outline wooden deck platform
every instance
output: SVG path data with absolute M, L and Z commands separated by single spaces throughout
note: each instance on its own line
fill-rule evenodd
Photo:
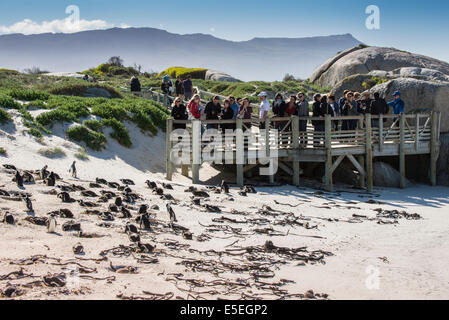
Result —
M 229 121 L 181 121 L 167 120 L 167 179 L 171 180 L 176 159 L 182 152 L 184 160 L 181 165 L 183 175 L 188 176 L 190 168 L 193 183 L 199 183 L 200 166 L 205 162 L 236 164 L 237 185 L 244 185 L 244 172 L 255 167 L 261 159 L 272 167 L 275 160 L 277 167 L 291 175 L 293 184 L 298 186 L 300 179 L 300 162 L 321 162 L 325 164 L 324 182 L 328 190 L 333 190 L 332 175 L 345 158 L 349 159 L 361 176 L 360 186 L 371 192 L 373 185 L 373 159 L 377 157 L 392 156 L 399 156 L 402 189 L 406 185 L 405 165 L 405 156 L 410 155 L 430 154 L 430 178 L 432 185 L 436 185 L 436 163 L 439 149 L 440 113 L 434 112 L 430 114 L 403 114 L 398 117 L 393 115 L 375 116 L 368 114 L 363 116 L 332 118 L 328 116 L 324 118 L 277 118 L 267 119 L 264 126 L 270 130 L 260 130 L 260 124 L 257 119 Z M 342 131 L 336 128 L 334 124 L 349 120 L 357 121 L 358 125 L 354 131 Z M 220 129 L 212 134 L 202 132 L 207 125 L 214 125 L 220 127 L 232 125 L 236 130 L 224 132 Z M 321 132 L 315 131 L 310 121 L 323 121 L 325 130 Z M 172 134 L 175 125 L 187 125 L 187 130 L 178 136 Z M 303 132 L 299 131 L 300 123 L 308 122 L 307 130 Z M 379 127 L 372 127 L 373 120 L 378 120 Z M 212 136 L 217 145 L 211 147 L 210 142 Z M 274 182 L 274 174 L 269 174 L 270 181 Z

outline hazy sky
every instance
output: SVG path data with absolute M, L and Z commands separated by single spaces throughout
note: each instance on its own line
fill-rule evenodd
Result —
M 37 1 L 23 0 L 0 0 L 0 33 L 36 33 L 52 31 L 73 32 L 67 24 L 66 6 L 75 5 L 80 8 L 81 30 L 126 26 L 161 28 L 174 33 L 203 33 L 212 34 L 217 37 L 235 41 L 246 40 L 256 37 L 301 37 L 351 33 L 359 40 L 369 45 L 386 46 L 423 54 L 449 61 L 449 44 L 448 40 L 449 26 L 449 0 L 370 0 L 315 0 L 311 1 L 291 0 L 262 1 L 250 0 L 172 0 L 168 1 L 138 0 L 127 1 L 97 0 L 41 0 Z M 368 30 L 364 24 L 367 17 L 365 10 L 368 5 L 377 5 L 380 10 L 380 30 Z

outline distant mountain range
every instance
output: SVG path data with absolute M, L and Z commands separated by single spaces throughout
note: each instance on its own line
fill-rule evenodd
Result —
M 359 45 L 361 43 L 350 34 L 303 38 L 257 38 L 247 41 L 237 42 L 220 39 L 210 35 L 200 34 L 179 35 L 152 28 L 130 28 L 126 29 L 114 28 L 115 29 L 88 31 L 70 34 L 43 34 L 31 35 L 13 34 L 0 36 L 0 68 L 24 69 L 34 66 L 53 72 L 69 72 L 85 70 L 106 61 L 111 56 L 121 56 L 127 65 L 138 63 L 146 70 L 160 71 L 172 66 L 199 67 L 219 70 L 246 81 L 253 80 L 280 81 L 287 72 L 301 78 L 308 78 L 314 70 L 326 60 L 342 50 Z

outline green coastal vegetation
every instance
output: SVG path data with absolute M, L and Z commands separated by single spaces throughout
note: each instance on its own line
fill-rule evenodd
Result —
M 296 93 L 301 91 L 310 96 L 316 92 L 327 92 L 331 88 L 321 88 L 307 81 L 297 80 L 290 76 L 283 81 L 267 82 L 261 81 L 241 82 L 231 82 L 204 80 L 207 69 L 195 68 L 173 67 L 158 73 L 141 72 L 141 66 L 125 67 L 120 57 L 112 57 L 109 61 L 96 67 L 81 73 L 97 78 L 95 82 L 89 82 L 83 79 L 59 76 L 49 76 L 39 73 L 25 74 L 14 70 L 0 69 L 0 124 L 4 125 L 12 120 L 9 110 L 15 110 L 21 115 L 23 124 L 27 127 L 26 133 L 40 140 L 47 135 L 51 135 L 53 127 L 58 123 L 71 124 L 65 134 L 70 140 L 85 144 L 88 148 L 98 151 L 104 149 L 109 137 L 115 140 L 121 145 L 128 148 L 132 146 L 132 140 L 124 122 L 134 123 L 144 133 L 154 137 L 160 131 L 165 131 L 166 121 L 170 114 L 169 110 L 161 104 L 131 94 L 129 84 L 131 76 L 137 76 L 144 88 L 155 88 L 159 91 L 163 76 L 168 75 L 173 79 L 177 76 L 184 78 L 188 75 L 192 76 L 193 84 L 203 90 L 224 96 L 249 97 L 252 102 L 258 102 L 257 94 L 263 91 L 272 92 Z M 85 96 L 86 91 L 92 88 L 106 92 L 111 98 Z M 40 110 L 36 116 L 31 115 L 35 110 Z

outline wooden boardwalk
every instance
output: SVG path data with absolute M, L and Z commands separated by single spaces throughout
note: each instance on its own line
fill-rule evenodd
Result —
M 280 169 L 290 174 L 294 185 L 299 185 L 301 162 L 321 162 L 325 164 L 324 182 L 328 190 L 333 190 L 332 175 L 345 158 L 349 159 L 361 176 L 360 186 L 371 192 L 373 185 L 373 159 L 377 157 L 399 156 L 402 189 L 406 185 L 405 160 L 406 155 L 430 155 L 430 178 L 432 185 L 436 185 L 436 164 L 439 147 L 439 132 L 440 114 L 436 112 L 430 114 L 402 114 L 396 120 L 394 115 L 374 116 L 368 114 L 363 116 L 332 118 L 328 116 L 324 118 L 268 118 L 264 126 L 270 130 L 260 130 L 258 120 L 214 121 L 175 121 L 171 118 L 167 122 L 167 179 L 171 180 L 174 166 L 173 161 L 177 151 L 183 149 L 185 159 L 190 162 L 182 164 L 182 174 L 187 176 L 190 168 L 193 183 L 199 183 L 199 171 L 202 163 L 206 161 L 236 165 L 237 185 L 244 185 L 244 172 L 257 166 L 257 160 L 262 152 L 264 159 L 276 160 Z M 224 132 L 219 130 L 214 136 L 220 135 L 223 143 L 212 148 L 203 134 L 201 127 L 209 125 L 233 125 L 237 130 Z M 358 129 L 351 131 L 335 130 L 334 122 L 349 120 L 358 121 Z M 188 128 L 183 142 L 179 143 L 177 137 L 170 139 L 174 125 L 185 124 Z M 316 132 L 310 124 L 304 132 L 299 131 L 301 121 L 324 121 L 324 132 Z M 213 154 L 212 158 L 204 159 L 204 149 Z M 379 127 L 372 127 L 372 120 L 379 120 Z M 244 132 L 251 130 L 251 140 Z M 388 120 L 389 126 L 384 126 L 384 119 Z M 274 175 L 270 175 L 270 181 L 274 182 Z M 278 130 L 280 122 L 284 129 Z M 174 153 L 173 147 L 177 147 Z
M 369 114 L 351 117 L 299 118 L 300 117 L 266 119 L 265 127 L 271 129 L 261 131 L 259 119 L 228 121 L 201 121 L 197 120 L 181 121 L 167 120 L 167 160 L 166 165 L 167 179 L 171 180 L 174 168 L 173 157 L 173 146 L 184 148 L 185 159 L 190 160 L 182 165 L 182 174 L 188 177 L 190 169 L 193 183 L 198 184 L 201 164 L 212 159 L 203 159 L 204 148 L 210 148 L 202 135 L 202 127 L 209 125 L 232 125 L 236 130 L 228 133 L 220 132 L 224 145 L 214 147 L 214 162 L 236 165 L 236 183 L 242 187 L 244 183 L 244 173 L 258 165 L 257 160 L 261 152 L 265 159 L 276 160 L 279 168 L 292 176 L 293 185 L 299 185 L 301 171 L 300 164 L 304 162 L 320 162 L 325 164 L 324 184 L 328 190 L 333 190 L 333 174 L 346 157 L 360 174 L 360 187 L 365 188 L 370 192 L 373 188 L 373 159 L 380 157 L 395 156 L 399 157 L 399 169 L 401 176 L 401 189 L 406 187 L 406 155 L 429 155 L 430 179 L 432 185 L 436 185 L 436 163 L 438 158 L 441 114 L 436 112 L 425 114 L 410 114 L 373 116 Z M 177 139 L 170 141 L 170 136 L 175 125 L 185 124 L 188 129 L 188 141 L 180 144 Z M 151 88 L 143 93 L 144 97 L 162 103 L 169 107 L 167 97 Z M 358 122 L 356 130 L 348 131 L 335 130 L 335 124 L 350 120 Z M 317 133 L 311 124 L 312 121 L 323 121 L 325 130 Z M 202 100 L 206 101 L 215 94 L 195 88 Z M 300 123 L 307 120 L 307 131 L 300 131 Z M 252 141 L 243 133 L 248 131 L 252 132 Z M 372 126 L 373 120 L 378 121 L 379 126 Z M 274 182 L 274 175 L 269 175 L 270 182 Z M 279 131 L 279 123 L 284 123 Z M 258 109 L 258 104 L 252 107 Z

